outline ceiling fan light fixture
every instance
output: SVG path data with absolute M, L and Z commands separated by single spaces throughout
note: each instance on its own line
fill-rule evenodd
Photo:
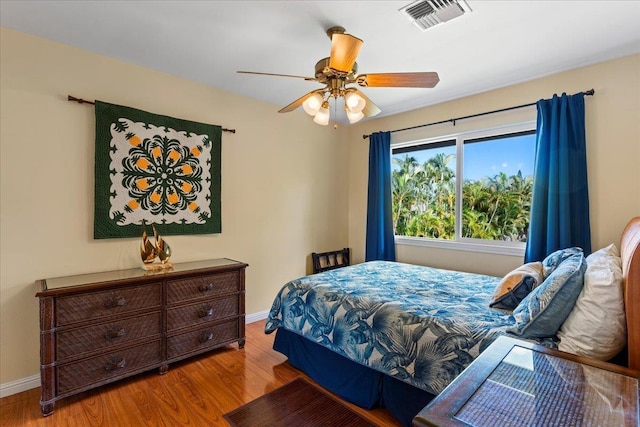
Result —
M 349 109 L 349 108 L 345 106 L 345 108 L 346 114 L 350 124 L 353 124 L 361 120 L 364 116 L 364 115 L 361 111 L 359 112 L 354 112 L 350 110 Z
M 322 106 L 323 102 L 323 97 L 319 93 L 315 93 L 304 101 L 302 105 L 303 108 L 306 113 L 312 116 L 316 115 Z
M 329 124 L 330 114 L 329 105 L 328 101 L 324 101 L 321 107 L 314 117 L 314 122 L 321 125 L 327 125 Z
M 355 113 L 360 113 L 366 107 L 366 102 L 358 93 L 353 91 L 350 91 L 345 94 L 345 103 L 346 107 L 350 112 Z

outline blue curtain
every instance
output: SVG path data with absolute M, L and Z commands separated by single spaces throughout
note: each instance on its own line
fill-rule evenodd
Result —
M 391 170 L 391 163 L 390 132 L 378 132 L 370 135 L 369 162 L 368 194 L 365 261 L 379 260 L 396 261 L 392 213 Z
M 530 224 L 525 255 L 525 262 L 540 261 L 555 250 L 575 246 L 581 247 L 586 255 L 591 254 L 591 244 L 586 152 L 584 94 L 569 95 L 563 94 L 559 97 L 555 94 L 552 99 L 537 101 L 537 119 L 535 164 Z

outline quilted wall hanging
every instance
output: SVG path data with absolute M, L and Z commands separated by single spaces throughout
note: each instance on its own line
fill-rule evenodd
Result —
M 154 114 L 133 108 L 95 101 L 96 132 L 95 163 L 95 202 L 94 239 L 130 237 L 139 237 L 143 224 L 154 224 L 162 235 L 221 233 L 221 202 L 220 198 L 221 176 L 221 127 Z

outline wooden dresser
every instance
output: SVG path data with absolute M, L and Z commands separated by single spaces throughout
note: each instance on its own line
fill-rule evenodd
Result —
M 158 368 L 161 375 L 167 371 L 168 364 L 235 342 L 243 349 L 245 341 L 245 269 L 248 265 L 228 258 L 176 264 L 169 272 L 151 273 L 139 268 L 40 280 L 36 282 L 36 295 L 40 302 L 41 357 L 41 409 L 44 416 L 53 413 L 55 402 L 59 399 L 145 371 Z

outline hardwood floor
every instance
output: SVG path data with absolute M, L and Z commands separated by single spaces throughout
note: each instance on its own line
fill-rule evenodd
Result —
M 0 399 L 0 426 L 58 426 L 73 427 L 102 426 L 196 426 L 229 427 L 221 415 L 299 377 L 309 378 L 288 363 L 285 356 L 272 350 L 273 336 L 263 334 L 264 320 L 247 325 L 246 331 L 247 341 L 244 349 L 239 350 L 235 344 L 190 360 L 170 365 L 168 373 L 161 376 L 155 371 L 146 373 L 56 402 L 54 414 L 42 418 L 39 404 L 40 392 L 38 388 Z M 381 427 L 396 427 L 401 425 L 384 409 L 366 410 L 345 402 L 345 404 Z

